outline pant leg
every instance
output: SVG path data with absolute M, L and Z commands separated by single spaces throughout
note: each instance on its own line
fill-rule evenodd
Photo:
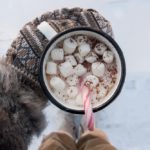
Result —
M 52 133 L 45 138 L 44 139 L 39 149 L 40 150 L 77 150 L 76 148 L 76 144 L 72 137 L 66 133 L 64 132 L 54 132 Z
M 80 150 L 117 150 L 116 148 L 111 145 L 106 136 L 107 135 L 103 134 L 105 133 L 97 129 L 93 130 L 95 131 L 89 131 L 82 135 L 77 144 L 77 149 Z

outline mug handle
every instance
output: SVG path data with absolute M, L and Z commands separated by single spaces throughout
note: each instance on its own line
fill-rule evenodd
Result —
M 37 27 L 40 32 L 50 41 L 57 33 L 46 21 L 44 21 L 40 23 Z

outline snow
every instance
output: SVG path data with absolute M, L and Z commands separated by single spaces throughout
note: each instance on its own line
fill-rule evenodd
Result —
M 86 8 L 95 8 L 111 21 L 114 31 L 116 40 L 119 44 L 124 52 L 127 64 L 127 76 L 125 84 L 121 94 L 113 103 L 103 110 L 95 114 L 97 122 L 97 127 L 103 129 L 107 133 L 110 140 L 119 150 L 150 150 L 150 142 L 149 138 L 150 134 L 150 107 L 150 99 L 149 101 L 150 93 L 150 58 L 149 60 L 150 52 L 150 46 L 149 42 L 150 36 L 150 32 L 149 28 L 150 24 L 149 16 L 150 12 L 150 1 L 148 0 L 101 0 L 85 0 L 87 1 L 73 0 L 70 1 L 66 0 L 59 0 L 59 4 L 56 2 L 49 0 L 37 0 L 39 1 L 33 0 L 21 0 L 23 1 L 15 0 L 6 0 L 1 2 L 0 9 L 0 55 L 4 55 L 7 49 L 13 40 L 16 36 L 19 30 L 24 24 L 32 19 L 36 16 L 41 14 L 46 11 L 51 10 L 57 9 L 63 7 L 71 7 L 78 6 Z M 51 104 L 44 111 L 48 121 L 48 125 L 40 137 L 34 137 L 32 143 L 29 148 L 29 150 L 37 150 L 40 144 L 43 137 L 53 131 L 57 130 L 63 120 L 63 115 L 55 106 Z

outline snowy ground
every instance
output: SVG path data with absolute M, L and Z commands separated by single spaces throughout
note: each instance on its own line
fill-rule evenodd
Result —
M 149 60 L 150 53 L 150 47 L 149 43 L 150 35 L 150 29 L 149 31 L 150 23 L 149 17 L 150 11 L 150 0 L 94 0 L 96 1 L 90 0 L 83 1 L 77 0 L 59 0 L 60 3 L 49 0 L 31 0 L 21 0 L 6 0 L 0 3 L 0 55 L 5 54 L 6 50 L 9 46 L 12 40 L 16 35 L 21 27 L 27 22 L 36 16 L 46 11 L 55 9 L 63 7 L 69 7 L 80 6 L 86 8 L 94 8 L 98 10 L 107 18 L 112 22 L 113 27 L 116 39 L 122 48 L 125 55 L 126 60 L 127 64 L 127 79 L 123 90 L 120 96 L 116 100 L 116 101 L 109 106 L 104 110 L 95 114 L 98 121 L 98 127 L 102 128 L 108 135 L 113 144 L 120 150 L 150 150 L 150 115 L 149 117 L 150 109 L 150 99 L 149 101 L 150 93 L 150 58 Z M 37 150 L 43 136 L 47 134 L 52 131 L 57 130 L 60 123 L 58 118 L 56 121 L 56 116 L 60 118 L 62 117 L 57 115 L 57 108 L 52 105 L 45 109 L 45 113 L 49 122 L 48 126 L 43 133 L 41 137 L 37 138 L 35 136 L 29 150 Z

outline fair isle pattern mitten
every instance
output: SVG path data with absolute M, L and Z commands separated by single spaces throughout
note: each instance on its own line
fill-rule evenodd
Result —
M 40 60 L 42 53 L 45 49 L 49 41 L 38 29 L 37 27 L 41 22 L 45 21 L 49 23 L 53 29 L 57 32 L 61 32 L 70 28 L 84 26 L 86 26 L 94 28 L 94 29 L 102 31 L 113 37 L 113 34 L 111 26 L 108 20 L 107 20 L 96 11 L 92 9 L 72 8 L 73 9 L 64 8 L 60 10 L 56 10 L 52 12 L 48 12 L 36 18 L 32 21 L 28 23 L 21 29 L 19 34 L 18 36 L 13 42 L 7 53 L 7 63 L 11 65 L 18 73 L 20 75 L 20 79 L 24 84 L 28 85 L 34 89 L 40 89 L 39 83 L 38 80 L 39 70 Z

